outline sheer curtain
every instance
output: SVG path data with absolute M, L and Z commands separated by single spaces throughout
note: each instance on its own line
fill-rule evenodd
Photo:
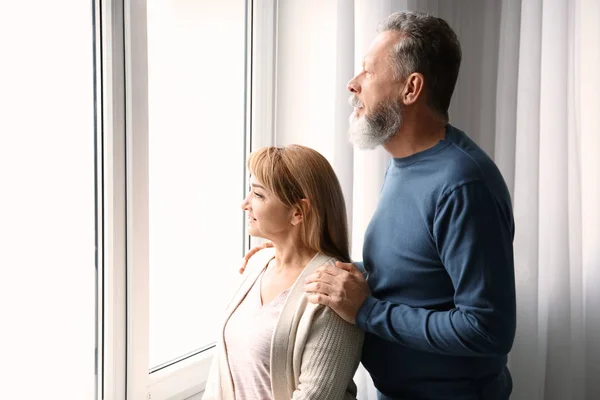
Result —
M 348 94 L 345 85 L 352 76 L 375 33 L 377 23 L 392 12 L 404 10 L 428 11 L 447 20 L 456 31 L 463 47 L 463 63 L 450 111 L 451 122 L 475 139 L 497 162 L 512 192 L 516 224 L 515 263 L 517 284 L 518 322 L 517 333 L 509 361 L 514 383 L 513 400 L 600 399 L 600 231 L 600 76 L 600 0 L 445 0 L 349 0 L 292 0 L 279 3 L 277 70 L 276 140 L 278 144 L 301 143 L 321 151 L 334 165 L 345 191 L 352 228 L 353 257 L 360 260 L 364 230 L 376 205 L 388 156 L 381 148 L 375 151 L 353 151 L 347 142 Z M 360 369 L 356 376 L 360 399 L 376 399 L 368 374 Z
M 506 165 L 514 166 L 514 204 L 517 232 L 515 239 L 515 257 L 518 298 L 518 331 L 510 361 L 515 380 L 515 399 L 591 399 L 600 397 L 600 345 L 598 341 L 600 334 L 600 253 L 597 248 L 600 237 L 600 166 L 598 162 L 600 147 L 597 130 L 600 107 L 600 30 L 600 9 L 598 1 L 538 1 L 522 1 L 521 11 L 517 91 L 512 100 L 516 105 L 515 151 L 496 155 Z M 506 109 L 511 99 L 507 98 L 499 107 Z M 509 138 L 496 137 L 497 143 Z

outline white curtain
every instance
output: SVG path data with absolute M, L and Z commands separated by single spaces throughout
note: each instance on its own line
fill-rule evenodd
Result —
M 496 142 L 514 140 L 515 151 L 496 155 L 499 161 L 514 168 L 514 206 L 517 229 L 515 240 L 515 261 L 518 301 L 518 330 L 510 361 L 510 367 L 515 377 L 514 399 L 600 399 L 600 252 L 597 247 L 600 239 L 600 141 L 598 135 L 600 103 L 600 3 L 596 0 L 564 1 L 524 1 L 521 10 L 517 92 L 511 99 L 508 95 L 498 107 L 508 114 L 511 102 L 516 104 L 516 120 L 515 139 L 497 136 Z
M 600 0 L 408 0 L 286 0 L 278 3 L 276 140 L 278 144 L 301 143 L 319 150 L 332 162 L 344 187 L 352 228 L 353 257 L 360 260 L 363 234 L 376 205 L 388 156 L 382 149 L 367 152 L 353 151 L 347 141 L 348 95 L 346 84 L 358 67 L 380 21 L 392 12 L 404 10 L 423 10 L 442 17 L 456 30 L 463 48 L 463 63 L 450 111 L 451 122 L 475 139 L 497 162 L 513 195 L 516 229 L 515 246 L 518 316 L 517 336 L 508 362 L 515 383 L 511 400 L 600 399 L 600 133 Z M 361 368 L 356 376 L 360 399 L 376 399 L 369 376 Z

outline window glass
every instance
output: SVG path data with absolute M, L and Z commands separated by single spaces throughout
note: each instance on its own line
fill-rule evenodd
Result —
M 243 252 L 244 238 L 244 220 L 240 206 L 244 193 L 245 50 L 246 33 L 245 0 L 148 1 L 149 176 L 150 332 L 150 368 L 155 367 L 214 342 L 224 309 L 239 281 L 238 269 Z
M 95 398 L 95 232 L 94 165 L 94 82 L 92 1 L 63 0 L 59 1 L 8 1 L 0 3 L 0 163 L 0 289 L 1 318 L 0 351 L 3 365 L 0 399 L 31 399 L 54 398 L 79 400 Z

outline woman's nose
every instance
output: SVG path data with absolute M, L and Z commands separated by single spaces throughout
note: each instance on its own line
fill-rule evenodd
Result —
M 248 200 L 248 195 L 242 202 L 240 206 L 241 206 L 241 209 L 245 211 L 246 209 L 247 211 L 249 207 Z

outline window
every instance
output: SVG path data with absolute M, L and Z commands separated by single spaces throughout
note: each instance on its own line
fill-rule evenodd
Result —
M 244 0 L 205 1 L 153 1 L 147 3 L 149 160 L 149 367 L 154 368 L 209 345 L 217 339 L 217 329 L 225 307 L 239 281 L 238 267 L 244 250 L 244 218 L 239 206 L 245 192 L 246 110 L 246 65 L 245 58 L 246 36 L 246 5 Z
M 220 320 L 240 278 L 237 271 L 244 250 L 249 245 L 240 204 L 246 192 L 246 157 L 251 148 L 273 143 L 275 1 L 230 0 L 92 1 L 66 0 L 62 2 L 37 2 L 34 9 L 20 2 L 0 7 L 0 49 L 8 62 L 2 64 L 0 78 L 0 175 L 3 193 L 0 197 L 0 301 L 9 306 L 3 309 L 4 334 L 0 343 L 0 353 L 12 372 L 0 390 L 0 398 L 42 398 L 123 400 L 127 398 L 181 399 L 200 394 L 203 389 Z M 253 44 L 258 41 L 263 46 L 254 53 Z
M 256 117 L 250 105 L 272 105 L 273 99 L 272 84 L 261 85 L 262 92 L 255 96 L 253 77 L 269 75 L 274 69 L 271 53 L 261 54 L 255 67 L 251 42 L 255 41 L 253 20 L 257 15 L 271 22 L 261 25 L 266 36 L 274 31 L 274 2 L 264 2 L 255 10 L 252 1 L 232 0 L 218 1 L 95 2 L 101 17 L 103 133 L 104 208 L 103 221 L 103 269 L 102 388 L 105 399 L 121 400 L 125 392 L 130 398 L 181 399 L 202 393 L 223 312 L 241 278 L 237 271 L 249 238 L 244 234 L 246 223 L 240 204 L 246 192 L 246 156 L 252 147 L 272 143 L 272 114 L 268 106 Z M 253 125 L 263 127 L 257 135 L 250 134 Z
M 0 200 L 0 301 L 2 305 L 2 335 L 0 351 L 4 365 L 0 399 L 33 398 L 59 398 L 67 400 L 93 399 L 95 395 L 95 284 L 94 103 L 93 23 L 91 1 L 65 0 L 60 2 L 0 2 L 0 49 L 3 61 L 0 67 L 0 180 L 2 194 Z

